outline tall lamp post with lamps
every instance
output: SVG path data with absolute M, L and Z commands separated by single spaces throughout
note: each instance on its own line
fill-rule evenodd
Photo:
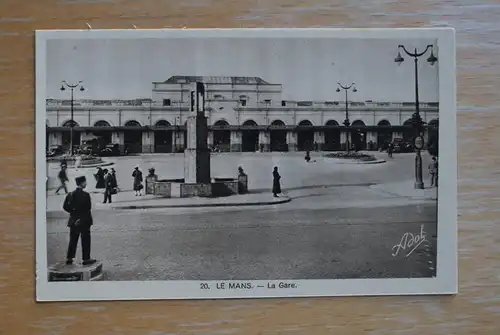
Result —
M 430 65 L 434 65 L 438 61 L 433 52 L 433 45 L 427 45 L 424 51 L 419 52 L 416 47 L 413 52 L 408 51 L 404 45 L 398 45 L 399 50 L 397 56 L 394 61 L 400 65 L 404 60 L 401 54 L 401 49 L 407 56 L 414 58 L 415 86 L 415 111 L 412 116 L 411 123 L 415 131 L 414 146 L 416 150 L 415 165 L 415 183 L 414 185 L 415 189 L 424 189 L 422 169 L 422 163 L 421 150 L 424 144 L 423 141 L 422 132 L 424 128 L 424 123 L 420 115 L 419 96 L 418 67 L 418 59 L 426 54 L 431 49 L 431 53 L 427 60 Z
M 341 83 L 337 83 L 339 87 L 336 90 L 336 92 L 341 92 L 341 89 L 345 91 L 345 119 L 343 123 L 346 128 L 350 127 L 348 99 L 348 91 L 357 92 L 357 90 L 355 86 L 355 83 L 353 83 L 347 86 L 348 85 L 342 85 Z M 346 151 L 349 152 L 350 150 L 350 129 L 347 129 L 346 136 Z
M 76 84 L 73 85 L 66 82 L 67 81 L 62 81 L 61 88 L 59 90 L 64 91 L 68 88 L 71 92 L 71 101 L 70 114 L 71 112 L 70 121 L 70 156 L 73 156 L 74 152 L 73 143 L 73 129 L 75 125 L 74 116 L 74 89 L 79 88 L 80 92 L 85 90 L 82 84 L 82 81 L 80 81 Z

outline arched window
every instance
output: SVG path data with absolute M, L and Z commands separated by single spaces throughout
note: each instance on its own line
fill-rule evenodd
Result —
M 95 121 L 94 127 L 110 127 L 110 125 L 107 121 L 103 120 L 101 120 L 96 122 Z
M 434 119 L 428 122 L 428 126 L 433 127 L 439 127 L 439 121 L 438 119 Z
M 365 126 L 365 123 L 361 120 L 357 120 L 353 122 L 352 125 L 353 126 Z
M 282 121 L 280 120 L 276 120 L 272 122 L 271 125 L 271 126 L 276 127 L 284 127 L 285 125 L 286 124 Z
M 300 122 L 299 125 L 300 126 L 313 126 L 313 124 L 308 120 L 304 120 Z
M 227 121 L 223 120 L 220 120 L 214 123 L 215 128 L 216 127 L 224 127 L 229 126 L 229 123 Z
M 161 128 L 162 127 L 168 127 L 172 125 L 167 121 L 165 120 L 160 120 L 156 122 L 155 127 Z
M 391 126 L 390 122 L 387 120 L 382 120 L 380 121 L 379 121 L 377 125 L 380 126 Z
M 244 122 L 242 126 L 244 127 L 246 126 L 253 127 L 257 126 L 257 123 L 255 121 L 251 120 L 248 120 Z
M 79 127 L 79 124 L 73 120 L 69 120 L 65 122 L 64 121 L 63 127 Z
M 130 120 L 125 123 L 125 127 L 141 127 L 140 123 L 134 120 Z

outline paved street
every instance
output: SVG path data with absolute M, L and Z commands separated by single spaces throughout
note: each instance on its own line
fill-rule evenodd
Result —
M 251 189 L 265 198 L 269 197 L 270 182 L 264 172 L 271 169 L 275 164 L 280 166 L 284 192 L 292 198 L 292 202 L 278 205 L 222 208 L 175 208 L 136 210 L 104 210 L 94 205 L 93 256 L 104 261 L 107 280 L 159 280 L 274 279 L 382 278 L 393 277 L 426 277 L 434 275 L 436 260 L 436 223 L 437 207 L 435 201 L 402 196 L 369 186 L 392 183 L 408 187 L 399 192 L 412 194 L 414 154 L 397 155 L 386 163 L 373 165 L 349 165 L 335 164 L 335 160 L 316 157 L 316 163 L 305 164 L 300 154 L 282 155 L 259 154 L 238 156 L 230 154 L 214 156 L 214 174 L 223 176 L 239 165 L 244 165 L 251 181 Z M 48 248 L 48 264 L 64 260 L 67 243 L 66 213 L 50 209 L 47 214 Z M 125 180 L 135 163 L 146 169 L 154 160 L 159 176 L 169 167 L 172 172 L 176 163 L 182 167 L 182 156 L 152 156 L 119 158 L 116 166 L 120 179 Z M 424 243 L 407 257 L 408 249 L 393 257 L 393 247 L 400 243 L 405 233 L 420 234 L 422 224 L 428 243 Z M 428 179 L 426 168 L 430 157 L 424 155 L 424 177 Z M 93 195 L 94 204 L 100 202 L 100 195 Z
M 337 209 L 296 209 L 291 205 L 284 207 L 236 210 L 188 211 L 130 211 L 118 213 L 104 212 L 97 213 L 93 236 L 93 255 L 104 260 L 108 280 L 161 280 L 270 279 L 384 278 L 389 277 L 423 277 L 433 275 L 428 263 L 435 264 L 435 256 L 427 253 L 422 245 L 406 259 L 403 254 L 393 257 L 393 246 L 399 243 L 405 233 L 419 234 L 422 224 L 432 249 L 436 251 L 435 205 L 420 205 L 370 208 L 365 210 L 357 208 Z M 49 263 L 63 259 L 66 246 L 65 218 L 61 215 L 49 219 Z M 293 200 L 302 203 L 311 200 Z

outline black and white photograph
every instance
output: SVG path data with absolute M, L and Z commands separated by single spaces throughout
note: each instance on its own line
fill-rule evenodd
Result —
M 41 301 L 236 298 L 414 294 L 454 294 L 457 290 L 455 37 L 453 29 L 326 29 L 82 30 L 36 31 L 37 300 Z

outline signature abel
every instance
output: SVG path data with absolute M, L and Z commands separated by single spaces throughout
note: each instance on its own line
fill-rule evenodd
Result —
M 399 243 L 395 245 L 392 249 L 392 256 L 396 257 L 398 255 L 403 252 L 406 252 L 405 258 L 411 255 L 418 247 L 424 243 L 431 243 L 427 239 L 424 229 L 424 225 L 421 225 L 420 234 L 405 233 L 402 237 Z

